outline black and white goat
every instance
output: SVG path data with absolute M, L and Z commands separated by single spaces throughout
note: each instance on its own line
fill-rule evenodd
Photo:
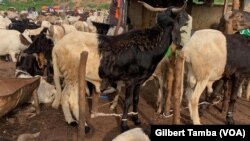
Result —
M 135 30 L 115 36 L 109 36 L 77 31 L 68 34 L 55 44 L 52 53 L 54 73 L 54 80 L 56 85 L 57 93 L 53 106 L 56 108 L 61 104 L 63 109 L 64 115 L 67 122 L 71 123 L 75 121 L 71 114 L 71 110 L 77 121 L 79 117 L 78 96 L 78 71 L 80 56 L 81 51 L 88 51 L 88 58 L 86 66 L 86 80 L 95 85 L 95 90 L 100 93 L 100 84 L 102 79 L 110 82 L 110 84 L 122 81 L 126 86 L 126 94 L 121 126 L 122 131 L 128 130 L 129 128 L 127 124 L 128 111 L 133 98 L 133 112 L 138 113 L 138 108 L 140 85 L 144 83 L 153 73 L 157 65 L 164 56 L 167 49 L 172 42 L 179 44 L 180 42 L 180 28 L 186 21 L 182 23 L 178 23 L 179 14 L 186 6 L 186 2 L 182 8 L 176 8 L 172 7 L 168 8 L 154 8 L 144 2 L 140 2 L 149 10 L 157 12 L 161 11 L 157 17 L 157 23 L 153 28 L 142 30 Z M 65 84 L 66 84 L 62 92 L 59 80 L 60 73 L 64 78 Z M 135 124 L 141 124 L 137 114 L 134 114 L 132 118 Z
M 249 45 L 250 38 L 241 34 L 225 35 L 221 32 L 216 30 L 208 29 L 204 29 L 195 32 L 189 41 L 184 47 L 183 50 L 185 55 L 185 59 L 188 65 L 188 86 L 186 90 L 187 97 L 188 95 L 190 116 L 193 121 L 193 124 L 200 124 L 200 120 L 198 110 L 198 105 L 199 99 L 204 89 L 207 87 L 209 94 L 213 92 L 212 84 L 217 80 L 223 78 L 227 81 L 224 83 L 232 82 L 231 92 L 229 106 L 227 113 L 227 121 L 230 125 L 234 123 L 233 116 L 234 111 L 234 107 L 237 97 L 238 90 L 240 85 L 244 78 L 250 77 L 250 58 L 248 54 L 250 53 L 250 43 Z

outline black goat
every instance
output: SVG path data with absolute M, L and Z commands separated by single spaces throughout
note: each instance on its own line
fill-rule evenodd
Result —
M 32 76 L 41 75 L 42 77 L 43 73 L 43 69 L 40 68 L 36 58 L 37 57 L 32 54 L 29 54 L 21 53 L 21 55 L 20 55 L 18 60 L 16 64 L 16 69 L 21 70 L 28 73 Z
M 57 91 L 57 95 L 51 107 L 57 108 L 61 103 L 65 118 L 65 120 L 70 124 L 79 119 L 78 99 L 78 75 L 76 75 L 79 68 L 80 54 L 83 50 L 88 52 L 88 57 L 86 65 L 86 80 L 91 83 L 94 84 L 96 92 L 100 93 L 100 83 L 103 79 L 111 84 L 116 83 L 119 81 L 123 81 L 126 86 L 126 96 L 121 126 L 123 132 L 128 129 L 127 122 L 128 110 L 133 98 L 133 112 L 137 113 L 138 109 L 137 108 L 139 100 L 139 95 L 140 85 L 152 75 L 157 65 L 164 56 L 170 44 L 173 42 L 178 45 L 180 42 L 180 27 L 184 25 L 186 21 L 181 19 L 185 17 L 180 16 L 180 12 L 186 7 L 186 2 L 182 8 L 176 8 L 172 7 L 168 8 L 154 8 L 145 3 L 141 2 L 147 8 L 154 11 L 162 11 L 158 14 L 157 21 L 157 25 L 149 29 L 141 30 L 135 30 L 115 36 L 108 36 L 104 35 L 78 31 L 67 34 L 59 41 L 55 45 L 52 51 L 54 75 L 54 80 Z M 62 92 L 59 79 L 60 73 L 64 78 L 65 86 Z M 139 124 L 138 114 L 136 114 L 132 117 L 135 124 Z M 92 111 L 93 115 L 97 111 Z
M 228 109 L 227 114 L 227 120 L 228 124 L 233 124 L 234 122 L 233 118 L 234 108 L 235 102 L 236 104 L 237 95 L 239 88 L 244 79 L 250 77 L 250 59 L 249 55 L 250 51 L 250 37 L 243 35 L 236 33 L 238 34 L 228 35 L 224 35 L 226 36 L 227 44 L 227 58 L 226 65 L 224 73 L 224 78 L 226 85 L 227 86 L 231 86 L 229 85 L 230 81 L 232 84 L 231 88 L 228 89 L 231 90 L 230 100 Z
M 160 60 L 164 57 L 165 53 L 172 42 L 179 45 L 180 41 L 180 31 L 179 27 L 185 24 L 184 20 L 180 20 L 180 13 L 186 6 L 186 2 L 183 7 L 177 10 L 176 8 L 160 8 L 156 9 L 143 2 L 141 2 L 144 6 L 150 10 L 155 11 L 164 11 L 158 14 L 157 19 L 157 25 L 149 29 L 143 30 L 136 30 L 125 33 L 114 37 L 112 36 L 104 36 L 100 35 L 98 38 L 99 43 L 99 51 L 101 55 L 101 60 L 99 68 L 99 76 L 103 79 L 107 81 L 112 84 L 118 81 L 123 81 L 126 86 L 126 93 L 121 126 L 122 130 L 123 131 L 130 129 L 127 124 L 128 110 L 130 106 L 133 98 L 133 112 L 136 113 L 138 112 L 138 108 L 140 85 L 142 84 L 151 76 Z M 137 113 L 131 117 L 135 124 L 141 124 Z M 183 23 L 177 23 L 181 21 Z
M 102 34 L 106 35 L 110 27 L 110 25 L 108 24 L 96 22 L 92 21 L 92 24 L 96 27 L 97 31 L 98 34 Z
M 12 19 L 11 20 L 12 23 L 9 25 L 9 29 L 11 29 L 19 31 L 19 32 L 23 33 L 25 29 L 35 29 L 41 27 L 35 24 L 36 23 L 31 22 L 27 19 L 20 20 Z
M 46 65 L 47 71 L 47 81 L 50 82 L 52 81 L 53 72 L 53 68 L 51 63 L 52 59 L 52 50 L 54 45 L 52 40 L 47 38 L 46 36 L 47 28 L 44 28 L 39 34 L 34 37 L 34 40 L 30 46 L 22 52 L 30 54 L 37 53 L 38 57 L 38 61 L 42 68 L 44 68 Z

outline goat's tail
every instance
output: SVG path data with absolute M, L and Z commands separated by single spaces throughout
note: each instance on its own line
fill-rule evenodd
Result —
M 54 77 L 54 81 L 57 93 L 55 96 L 55 98 L 52 104 L 52 107 L 57 109 L 59 106 L 61 99 L 61 94 L 62 92 L 60 82 L 60 72 L 58 67 L 57 56 L 55 52 L 53 50 L 52 53 L 52 59 L 53 63 Z

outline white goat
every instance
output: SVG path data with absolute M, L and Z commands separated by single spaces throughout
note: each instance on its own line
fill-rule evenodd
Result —
M 13 62 L 17 62 L 16 61 L 15 55 L 21 53 L 19 52 L 27 48 L 32 42 L 28 35 L 24 33 L 22 34 L 19 32 L 15 30 L 0 30 L 0 39 L 2 39 L 1 42 L 0 47 L 1 45 L 0 52 L 0 56 L 3 55 L 10 55 Z
M 134 128 L 132 129 L 131 129 L 119 135 L 112 140 L 113 141 L 150 141 L 149 137 L 145 134 L 141 128 Z
M 194 124 L 200 124 L 200 120 L 198 110 L 198 105 L 199 99 L 204 89 L 207 87 L 210 94 L 213 91 L 212 86 L 213 83 L 221 78 L 225 68 L 227 55 L 226 44 L 226 39 L 224 35 L 220 31 L 209 29 L 203 29 L 205 30 L 196 31 L 191 38 L 184 47 L 182 51 L 183 51 L 185 56 L 185 60 L 188 66 L 188 86 L 186 90 L 186 96 L 188 97 L 189 105 L 188 103 L 191 118 Z
M 11 23 L 11 20 L 7 17 L 0 16 L 0 29 L 8 29 L 8 27 Z
M 52 103 L 52 102 L 54 99 L 56 92 L 56 90 L 54 86 L 45 81 L 42 77 L 38 76 L 34 76 L 36 77 L 40 77 L 40 82 L 39 86 L 37 90 L 38 98 L 39 103 Z M 20 70 L 17 69 L 15 73 L 15 76 L 18 78 L 32 78 L 32 76 L 28 73 L 24 71 Z

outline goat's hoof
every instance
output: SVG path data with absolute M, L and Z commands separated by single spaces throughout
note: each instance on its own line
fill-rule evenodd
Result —
M 160 115 L 161 113 L 162 115 L 162 110 L 160 109 L 158 109 L 156 113 Z
M 139 120 L 138 116 L 132 116 L 132 121 L 133 121 L 135 125 L 140 125 L 141 123 L 140 118 Z
M 127 125 L 125 126 L 121 126 L 121 131 L 122 133 L 130 129 Z
M 110 108 L 111 111 L 114 111 L 115 110 L 115 106 L 111 105 Z
M 53 81 L 53 77 L 52 76 L 48 76 L 47 78 L 47 82 L 51 84 Z
M 89 126 L 85 126 L 85 134 L 86 134 L 90 133 L 91 129 Z
M 227 118 L 227 124 L 230 125 L 234 125 L 234 121 L 233 118 Z
M 75 121 L 73 121 L 69 123 L 71 126 L 75 127 L 79 124 Z
M 58 109 L 59 105 L 59 103 L 54 101 L 51 106 L 53 107 L 51 108 Z

